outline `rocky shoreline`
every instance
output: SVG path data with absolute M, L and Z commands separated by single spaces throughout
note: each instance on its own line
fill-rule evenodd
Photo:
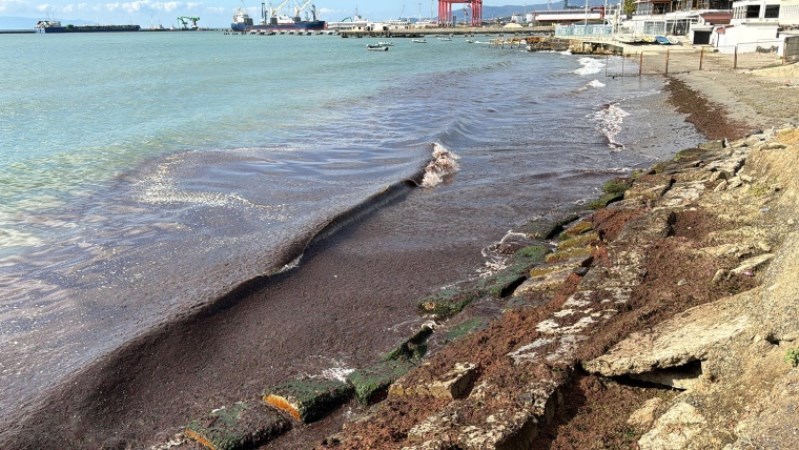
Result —
M 799 320 L 799 281 L 794 277 L 799 241 L 796 224 L 799 207 L 799 130 L 783 123 L 798 108 L 783 98 L 794 85 L 756 75 L 726 72 L 671 78 L 668 88 L 673 104 L 713 141 L 677 153 L 673 160 L 656 164 L 649 171 L 607 183 L 595 211 L 535 221 L 497 245 L 494 251 L 507 256 L 506 267 L 485 280 L 446 289 L 420 300 L 419 307 L 432 321 L 372 366 L 357 370 L 342 381 L 296 380 L 266 390 L 261 401 L 238 404 L 195 421 L 167 447 L 196 447 L 186 436 L 211 448 L 295 447 L 275 439 L 291 427 L 298 431 L 353 398 L 363 405 L 341 431 L 316 444 L 322 448 L 491 449 L 496 448 L 603 449 L 607 448 L 696 449 L 799 448 Z M 772 103 L 736 95 L 732 87 L 743 84 L 756 89 Z M 728 90 L 702 88 L 710 76 Z M 736 115 L 730 105 L 742 104 L 748 115 Z M 770 127 L 746 136 L 755 127 Z

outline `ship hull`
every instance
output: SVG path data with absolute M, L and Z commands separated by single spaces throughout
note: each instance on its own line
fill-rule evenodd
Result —
M 39 33 L 44 33 L 48 34 L 53 33 L 75 33 L 108 32 L 127 32 L 140 31 L 141 27 L 138 25 L 108 25 L 106 26 L 52 26 L 35 29 Z
M 267 32 L 272 31 L 278 32 L 281 31 L 320 31 L 326 29 L 326 22 L 319 20 L 317 21 L 303 21 L 286 24 L 272 24 L 246 25 L 242 23 L 231 23 L 231 29 L 238 32 L 261 31 Z

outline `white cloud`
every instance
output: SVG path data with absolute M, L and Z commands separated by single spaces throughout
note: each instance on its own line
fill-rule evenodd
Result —
M 176 2 L 157 2 L 152 5 L 153 9 L 158 11 L 171 12 L 179 8 L 181 4 L 180 2 Z
M 136 1 L 104 3 L 105 10 L 112 12 L 119 10 L 123 10 L 130 14 L 147 11 L 168 12 L 172 12 L 179 9 L 186 9 L 190 10 L 199 9 L 203 4 L 199 2 L 182 2 L 178 1 L 160 2 L 153 2 L 149 0 L 134 0 Z
M 29 5 L 25 2 L 17 0 L 0 0 L 0 13 L 7 13 L 24 10 Z
M 53 9 L 53 6 L 48 4 L 40 4 L 36 6 L 35 9 L 40 12 L 45 12 L 49 11 Z

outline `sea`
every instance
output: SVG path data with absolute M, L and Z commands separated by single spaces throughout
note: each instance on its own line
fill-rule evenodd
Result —
M 247 281 L 261 277 L 288 276 L 305 264 L 304 249 L 322 233 L 335 236 L 337 223 L 362 220 L 364 212 L 390 218 L 371 231 L 371 244 L 347 251 L 379 253 L 390 260 L 422 247 L 436 258 L 442 284 L 486 272 L 485 249 L 532 218 L 585 204 L 599 194 L 602 182 L 646 167 L 702 140 L 696 130 L 664 102 L 663 77 L 613 77 L 623 64 L 635 64 L 615 56 L 587 57 L 561 53 L 528 53 L 522 48 L 493 48 L 484 36 L 446 41 L 428 38 L 425 45 L 398 38 L 388 52 L 368 52 L 365 45 L 378 40 L 322 36 L 242 36 L 213 32 L 59 34 L 0 36 L 0 336 L 0 415 L 7 418 L 83 369 L 141 335 L 200 310 Z M 417 314 L 410 305 L 396 308 L 397 324 Z M 285 327 L 304 327 L 300 313 Z M 403 267 L 413 278 L 415 267 Z

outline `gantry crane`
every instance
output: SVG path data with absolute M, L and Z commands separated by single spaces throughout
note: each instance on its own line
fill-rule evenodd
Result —
M 478 27 L 482 25 L 482 0 L 439 0 L 439 12 L 438 19 L 440 24 L 445 24 L 449 25 L 453 24 L 452 4 L 470 4 L 471 14 L 471 26 Z
M 176 19 L 181 25 L 182 29 L 186 30 L 190 29 L 195 30 L 199 28 L 197 23 L 200 19 L 199 17 L 181 16 Z M 191 27 L 187 24 L 191 21 Z

